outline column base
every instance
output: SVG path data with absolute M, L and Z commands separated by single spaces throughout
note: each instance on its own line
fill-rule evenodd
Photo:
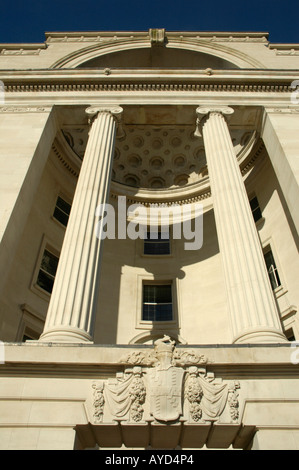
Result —
M 51 342 L 60 343 L 89 343 L 93 344 L 93 340 L 91 336 L 85 331 L 78 328 L 72 327 L 61 326 L 61 327 L 52 328 L 47 330 L 40 336 L 39 341 L 40 342 L 53 343 Z
M 284 343 L 288 342 L 288 341 L 284 334 L 278 330 L 274 328 L 250 328 L 252 329 L 245 330 L 241 333 L 236 336 L 233 340 L 233 344 L 250 343 L 273 343 L 271 344 L 280 343 Z

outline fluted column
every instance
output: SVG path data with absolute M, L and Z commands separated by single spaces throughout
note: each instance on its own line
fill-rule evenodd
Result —
M 86 150 L 82 164 L 64 240 L 43 333 L 39 341 L 54 342 L 81 342 L 92 341 L 99 286 L 99 279 L 103 240 L 101 240 L 101 233 L 97 232 L 96 237 L 97 220 L 95 216 L 97 207 L 101 204 L 105 204 L 108 199 L 117 123 L 123 110 L 119 107 L 109 108 L 91 107 L 86 110 L 92 123 Z
M 196 110 L 198 118 L 197 124 L 201 119 L 201 130 L 204 142 L 211 187 L 219 245 L 223 263 L 229 309 L 234 343 L 274 343 L 287 341 L 282 332 L 279 316 L 265 265 L 261 246 L 253 219 L 247 195 L 233 146 L 225 116 L 233 113 L 233 109 L 228 107 L 210 108 L 200 107 Z

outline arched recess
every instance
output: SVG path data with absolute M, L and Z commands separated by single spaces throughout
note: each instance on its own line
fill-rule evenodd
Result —
M 232 48 L 225 45 L 198 39 L 170 40 L 162 47 L 152 47 L 148 39 L 133 39 L 116 39 L 112 41 L 103 42 L 77 50 L 55 62 L 51 67 L 52 69 L 71 68 L 103 68 L 107 67 L 120 68 L 161 68 L 161 63 L 164 68 L 188 69 L 203 70 L 207 68 L 217 69 L 264 68 L 264 66 L 254 58 L 238 50 Z

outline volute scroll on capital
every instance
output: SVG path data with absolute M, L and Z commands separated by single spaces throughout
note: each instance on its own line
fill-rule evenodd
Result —
M 200 118 L 207 114 L 216 113 L 224 115 L 230 115 L 234 113 L 234 109 L 228 106 L 200 106 L 196 109 L 196 113 Z
M 89 118 L 90 122 L 91 122 L 99 115 L 97 114 L 106 113 L 110 114 L 117 120 L 115 121 L 120 122 L 123 111 L 123 108 L 119 106 L 89 106 L 85 111 Z
M 89 125 L 91 125 L 100 113 L 101 114 L 110 114 L 114 119 L 117 125 L 117 136 L 118 138 L 123 137 L 124 133 L 122 126 L 121 119 L 122 121 L 123 108 L 119 106 L 115 105 L 109 106 L 98 106 L 95 105 L 88 107 L 85 111 L 88 117 L 88 121 Z
M 201 129 L 206 119 L 211 115 L 216 114 L 221 115 L 226 117 L 231 115 L 234 113 L 234 109 L 228 106 L 199 106 L 196 110 L 197 117 L 196 122 L 196 129 L 194 133 L 195 138 L 196 137 L 202 137 L 202 133 Z

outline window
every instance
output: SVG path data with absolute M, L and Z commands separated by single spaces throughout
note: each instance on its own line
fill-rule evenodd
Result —
M 43 255 L 38 275 L 37 280 L 37 285 L 49 293 L 51 293 L 53 288 L 54 281 L 58 264 L 59 258 L 52 253 L 47 249 L 45 249 Z
M 22 304 L 20 307 L 22 311 L 22 315 L 19 327 L 16 338 L 16 341 L 21 342 L 19 341 L 25 342 L 28 340 L 38 340 L 42 332 L 44 327 L 44 323 L 45 319 L 43 314 L 35 310 L 30 306 L 26 304 Z
M 56 203 L 55 210 L 54 209 L 53 217 L 66 227 L 67 225 L 71 208 L 71 205 L 65 201 L 62 197 L 58 196 Z
M 161 284 L 157 285 L 149 284 L 143 284 L 143 303 L 142 320 L 147 321 L 172 321 L 173 319 L 172 290 L 172 284 Z
M 22 338 L 22 342 L 24 342 L 32 340 L 38 340 L 40 336 L 40 335 L 34 332 L 27 329 L 26 329 L 24 334 Z
M 258 200 L 256 196 L 255 196 L 249 200 L 253 217 L 255 222 L 256 222 L 262 218 L 262 214 L 261 209 L 260 209 Z
M 169 232 L 164 232 L 157 229 L 157 231 L 153 233 L 148 230 L 147 235 L 144 241 L 144 254 L 149 255 L 170 255 L 170 245 Z
M 285 331 L 285 335 L 289 342 L 290 341 L 294 341 L 296 340 L 295 337 L 294 333 L 292 328 L 289 328 L 289 329 Z
M 280 278 L 278 272 L 273 255 L 273 254 L 270 248 L 269 247 L 265 249 L 264 256 L 264 257 L 266 264 L 267 269 L 271 284 L 273 290 L 274 290 L 280 286 L 281 284 Z

